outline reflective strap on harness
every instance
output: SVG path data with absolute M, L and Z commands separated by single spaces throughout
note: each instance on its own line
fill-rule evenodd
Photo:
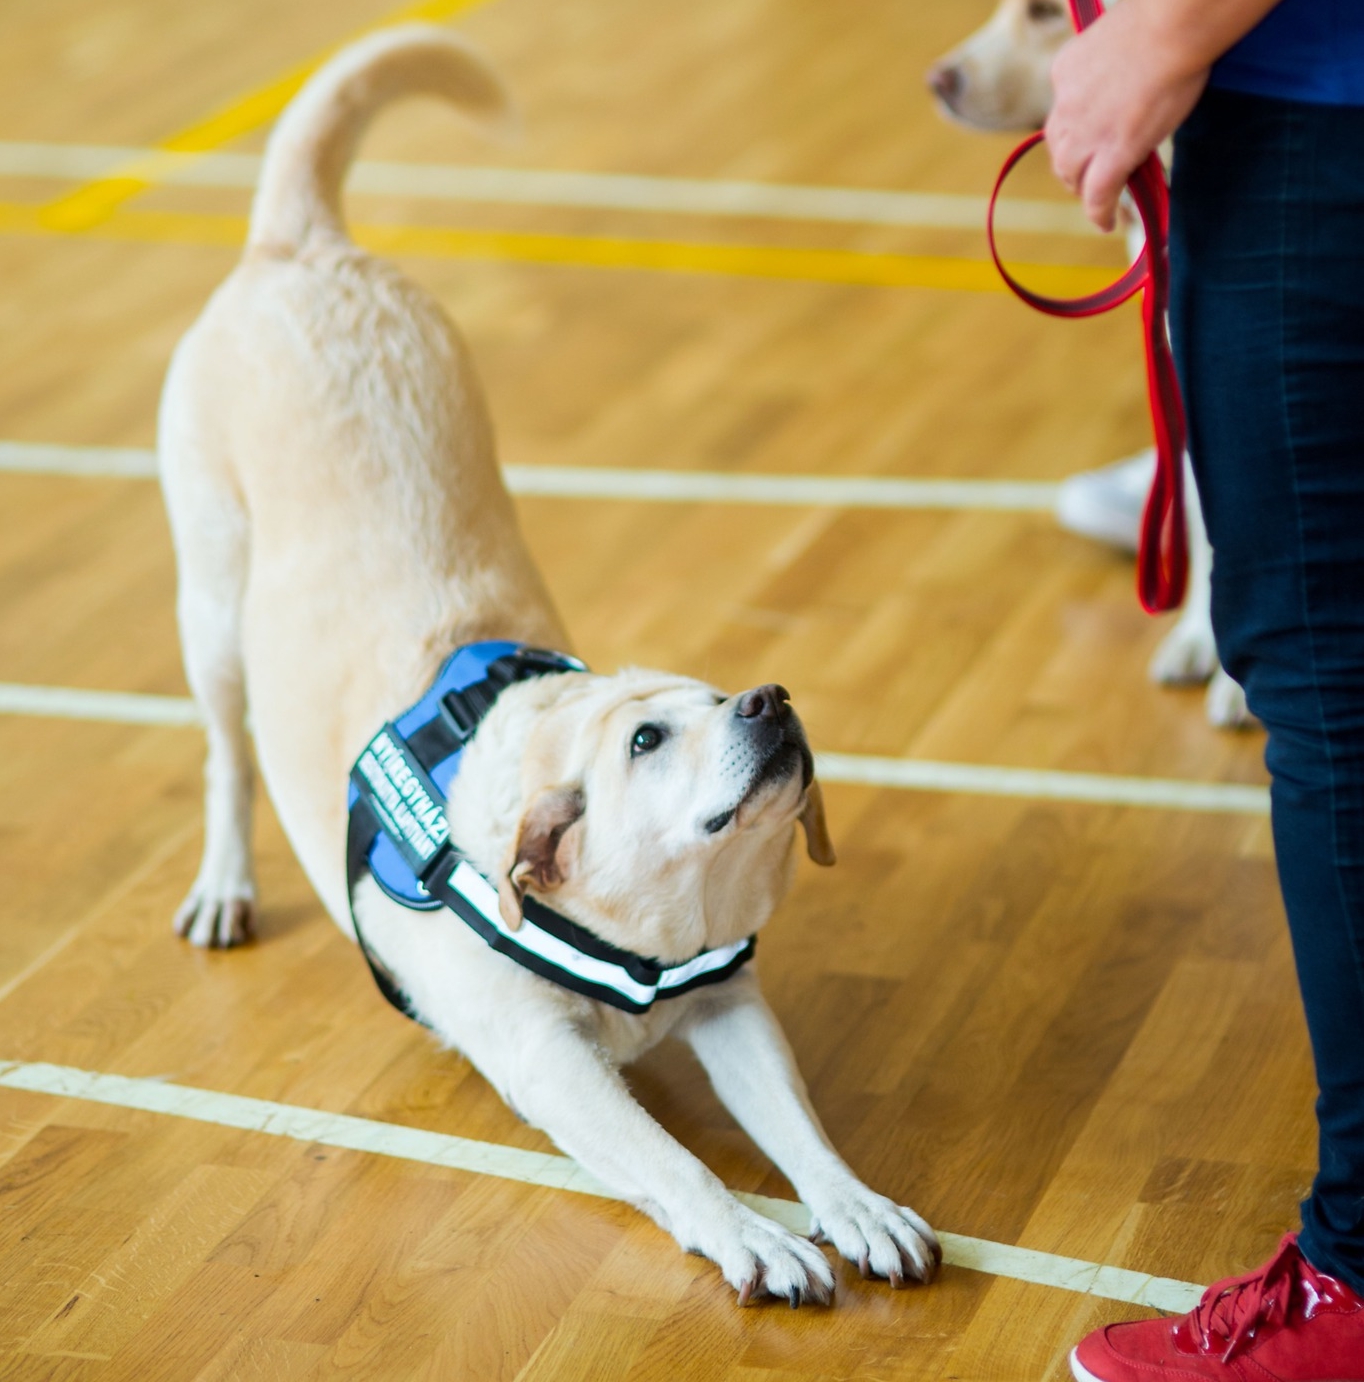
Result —
M 1166 324 L 1169 289 L 1168 238 L 1169 198 L 1163 167 L 1154 151 L 1128 180 L 1127 187 L 1142 221 L 1147 243 L 1134 264 L 1114 283 L 1094 294 L 1074 299 L 1055 299 L 1037 293 L 1017 281 L 1006 268 L 997 249 L 994 223 L 996 204 L 1006 179 L 1023 157 L 1045 139 L 1040 131 L 1024 140 L 1005 161 L 991 194 L 987 216 L 987 235 L 992 258 L 1006 285 L 1023 301 L 1045 314 L 1065 318 L 1080 318 L 1107 312 L 1141 291 L 1149 403 L 1156 445 L 1156 472 L 1143 515 L 1137 566 L 1139 597 L 1144 609 L 1153 614 L 1177 608 L 1184 600 L 1188 563 L 1187 534 L 1183 485 L 1183 458 L 1186 442 L 1186 420 Z M 1103 14 L 1102 0 L 1069 0 L 1076 32 L 1088 27 Z
M 535 973 L 573 991 L 628 1012 L 644 1013 L 659 999 L 674 997 L 700 986 L 727 978 L 753 955 L 757 940 L 752 936 L 728 946 L 708 950 L 677 966 L 666 966 L 611 945 L 530 897 L 523 898 L 523 922 L 513 933 L 499 912 L 497 889 L 467 862 L 454 854 L 449 870 L 438 873 L 428 885 L 432 893 L 467 923 L 493 949 Z

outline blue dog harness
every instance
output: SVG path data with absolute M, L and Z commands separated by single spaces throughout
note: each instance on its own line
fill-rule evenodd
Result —
M 512 933 L 499 913 L 497 889 L 463 857 L 451 839 L 444 806 L 467 744 L 503 689 L 517 681 L 587 669 L 578 659 L 512 642 L 489 641 L 462 646 L 445 661 L 432 687 L 412 707 L 378 731 L 350 772 L 347 875 L 352 917 L 358 942 L 384 998 L 409 1017 L 424 1020 L 366 944 L 355 915 L 353 893 L 367 872 L 389 898 L 414 911 L 450 910 L 495 950 L 533 972 L 564 987 L 632 1013 L 646 1012 L 657 999 L 675 996 L 731 976 L 754 954 L 755 937 L 702 953 L 674 967 L 616 948 L 528 895 L 523 899 L 523 925 Z

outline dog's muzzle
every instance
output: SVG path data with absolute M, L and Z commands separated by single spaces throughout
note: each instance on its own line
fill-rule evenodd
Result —
M 706 833 L 715 834 L 729 825 L 743 805 L 768 783 L 785 779 L 799 768 L 803 788 L 809 786 L 814 774 L 813 757 L 800 722 L 789 702 L 789 692 L 778 684 L 766 684 L 743 693 L 736 698 L 734 713 L 740 724 L 739 733 L 748 738 L 757 766 L 753 776 L 740 799 L 731 807 L 702 823 Z
M 735 708 L 736 717 L 746 722 L 745 730 L 755 737 L 757 750 L 762 758 L 762 764 L 750 792 L 782 772 L 793 758 L 800 763 L 803 786 L 808 786 L 813 778 L 813 758 L 801 722 L 791 706 L 789 692 L 779 684 L 766 684 L 743 693 L 738 699 Z

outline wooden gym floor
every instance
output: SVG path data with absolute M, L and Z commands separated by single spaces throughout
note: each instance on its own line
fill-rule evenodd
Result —
M 624 1205 L 534 1181 L 566 1176 L 548 1141 L 515 1120 L 463 1061 L 389 1010 L 302 880 L 267 806 L 260 819 L 261 940 L 242 952 L 205 955 L 172 938 L 169 921 L 198 861 L 201 741 L 185 717 L 167 529 L 146 466 L 160 381 L 172 345 L 231 266 L 247 203 L 251 155 L 301 64 L 390 15 L 383 1 L 11 0 L 0 55 L 0 952 L 0 1377 L 20 1379 L 891 1379 L 1059 1379 L 1076 1336 L 1262 1258 L 1294 1218 L 1313 1166 L 1312 1078 L 1275 884 L 1258 734 L 1220 735 L 1203 724 L 1200 693 L 1155 690 L 1142 670 L 1164 626 L 1137 611 L 1129 562 L 1059 531 L 1037 501 L 991 509 L 998 485 L 966 484 L 940 509 L 911 487 L 877 508 L 837 484 L 808 504 L 522 496 L 525 527 L 582 650 L 596 667 L 657 663 L 734 688 L 774 679 L 789 686 L 825 760 L 840 867 L 800 880 L 761 944 L 761 967 L 833 1137 L 860 1173 L 955 1236 L 939 1283 L 895 1294 L 841 1264 L 835 1309 L 738 1308 L 717 1274 Z M 433 104 L 390 114 L 364 146 L 364 159 L 426 168 L 349 203 L 366 236 L 439 294 L 472 340 L 509 465 L 678 474 L 1046 483 L 1137 449 L 1146 438 L 1135 316 L 1056 324 L 993 290 L 975 208 L 1006 145 L 945 126 L 923 96 L 921 70 L 985 15 L 985 1 L 615 0 L 424 5 L 474 35 L 508 78 L 525 112 L 521 142 L 489 146 Z M 787 1199 L 791 1191 L 733 1127 L 683 1054 L 665 1049 L 633 1073 L 640 1099 L 736 1189 Z M 1064 233 L 1014 232 L 1009 251 L 1059 285 L 1086 283 L 1116 255 L 1055 200 L 1041 213 Z M 492 201 L 438 195 L 436 166 L 649 176 L 666 182 L 506 180 Z M 949 194 L 946 200 L 853 198 L 782 215 L 770 187 Z M 761 183 L 748 215 L 720 214 L 708 186 Z M 938 771 L 952 791 L 867 786 Z M 1057 197 L 1040 168 L 1014 194 L 1026 202 Z M 1045 778 L 904 766 L 907 762 L 1055 773 Z M 1154 780 L 1158 805 L 1123 805 Z M 207 157 L 127 161 L 151 149 Z

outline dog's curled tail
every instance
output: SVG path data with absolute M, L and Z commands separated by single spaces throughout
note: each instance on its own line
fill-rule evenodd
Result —
M 346 237 L 340 202 L 341 185 L 360 139 L 372 116 L 388 102 L 410 95 L 429 94 L 445 98 L 474 119 L 509 128 L 513 120 L 510 99 L 500 80 L 483 59 L 455 35 L 433 26 L 413 24 L 383 29 L 344 49 L 315 73 L 285 110 L 270 136 L 252 211 L 247 247 L 285 255 L 297 254 L 313 236 Z

